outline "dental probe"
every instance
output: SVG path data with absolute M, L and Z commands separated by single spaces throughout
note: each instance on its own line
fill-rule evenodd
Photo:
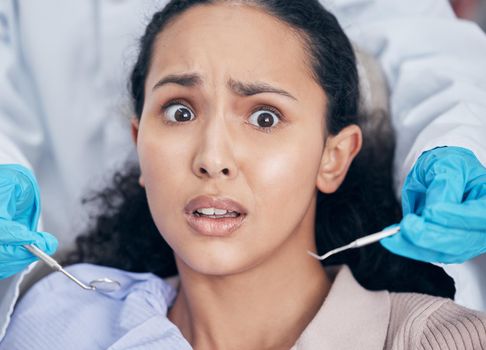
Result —
M 348 244 L 334 249 L 320 256 L 312 252 L 308 251 L 308 254 L 319 260 L 324 260 L 337 253 L 350 249 L 362 247 L 376 242 L 382 239 L 393 235 L 399 232 L 400 228 L 401 227 L 397 226 L 392 228 L 386 229 L 379 232 L 368 235 L 360 238 Z
M 77 285 L 86 290 L 110 292 L 114 292 L 120 288 L 120 283 L 111 279 L 107 278 L 101 278 L 93 280 L 87 285 L 82 282 L 63 268 L 58 262 L 47 254 L 37 247 L 33 245 L 26 245 L 28 244 L 22 246 L 27 249 L 31 253 L 47 264 L 51 268 L 62 273 L 77 284 Z

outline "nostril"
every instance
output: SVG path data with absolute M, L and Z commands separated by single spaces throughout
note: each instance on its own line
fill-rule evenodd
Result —
M 198 175 L 201 176 L 208 176 L 212 177 L 213 176 L 217 176 L 217 174 L 221 174 L 225 176 L 229 176 L 230 174 L 230 169 L 228 168 L 224 168 L 217 172 L 216 171 L 213 173 L 210 168 L 209 170 L 205 167 L 199 167 L 198 171 Z

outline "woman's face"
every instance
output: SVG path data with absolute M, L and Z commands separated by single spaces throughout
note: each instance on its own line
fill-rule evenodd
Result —
M 248 270 L 283 252 L 303 254 L 314 246 L 314 227 L 316 180 L 324 146 L 326 103 L 325 93 L 312 77 L 305 51 L 300 37 L 286 25 L 257 9 L 241 5 L 220 4 L 194 7 L 177 18 L 160 34 L 155 42 L 151 66 L 145 85 L 145 97 L 143 113 L 138 127 L 137 146 L 142 174 L 141 181 L 146 189 L 151 212 L 157 226 L 164 238 L 173 249 L 179 262 L 198 272 L 213 275 L 225 275 Z

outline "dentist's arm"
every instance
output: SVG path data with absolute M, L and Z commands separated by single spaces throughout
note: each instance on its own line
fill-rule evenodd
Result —
M 53 253 L 57 245 L 57 241 L 49 234 L 35 232 L 39 214 L 39 200 L 37 184 L 33 175 L 28 169 L 40 161 L 40 157 L 43 150 L 44 138 L 42 123 L 42 112 L 35 87 L 35 81 L 29 72 L 29 68 L 20 44 L 22 42 L 18 19 L 18 4 L 14 1 L 1 1 L 0 6 L 0 161 L 0 279 L 10 276 L 22 270 L 31 262 L 35 260 L 30 253 L 23 248 L 21 244 L 32 243 L 49 253 Z
M 446 263 L 468 261 L 461 265 L 446 265 L 445 270 L 455 278 L 457 292 L 456 301 L 473 308 L 486 309 L 486 261 L 484 253 L 486 249 L 485 175 L 486 155 L 486 36 L 475 24 L 455 19 L 447 0 L 417 0 L 404 2 L 399 0 L 350 0 L 345 2 L 331 2 L 329 6 L 335 10 L 341 23 L 354 42 L 377 58 L 383 67 L 390 91 L 391 117 L 397 134 L 397 147 L 395 160 L 396 190 L 402 193 L 402 204 L 405 216 L 401 224 L 401 233 L 382 242 L 385 247 L 398 254 L 425 261 Z

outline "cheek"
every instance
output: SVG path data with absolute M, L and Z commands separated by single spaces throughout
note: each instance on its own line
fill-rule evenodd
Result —
M 147 186 L 152 187 L 177 178 L 174 174 L 174 167 L 181 163 L 175 160 L 183 158 L 181 152 L 177 147 L 172 147 L 168 144 L 152 137 L 153 138 L 143 138 L 143 141 L 138 143 L 138 152 L 142 176 L 146 185 Z M 162 188 L 167 186 L 159 186 Z
M 183 181 L 183 178 L 187 171 L 181 171 L 186 165 L 188 151 L 188 136 L 181 133 L 170 132 L 158 117 L 154 117 L 151 115 L 145 115 L 141 120 L 138 137 L 137 148 L 142 175 L 146 185 L 157 186 L 161 189 L 167 187 L 161 185 L 169 183 Z
M 266 214 L 263 218 L 273 225 L 275 219 L 283 224 L 296 226 L 295 220 L 302 218 L 316 190 L 316 179 L 319 168 L 323 143 L 321 133 L 315 133 L 315 135 L 311 134 L 304 138 L 298 137 L 292 141 L 289 137 L 278 147 L 272 148 L 272 151 L 259 153 L 261 154 L 253 164 L 252 168 L 246 171 L 250 186 L 255 197 L 256 206 Z
M 180 143 L 176 140 L 172 140 L 170 135 L 163 135 L 149 132 L 145 133 L 141 130 L 137 146 L 137 150 L 143 179 L 145 186 L 150 208 L 155 221 L 159 218 L 168 215 L 172 215 L 176 213 L 179 196 L 177 195 L 187 182 L 187 152 L 184 148 L 180 147 Z
M 179 235 L 183 222 L 179 221 L 182 216 L 180 209 L 182 205 L 181 198 L 181 194 L 187 185 L 187 170 L 184 169 L 186 156 L 180 148 L 171 146 L 178 143 L 171 143 L 160 137 L 143 138 L 137 145 L 140 165 L 144 182 L 150 212 L 156 226 L 164 239 L 175 252 L 181 252 L 180 246 L 184 237 Z

